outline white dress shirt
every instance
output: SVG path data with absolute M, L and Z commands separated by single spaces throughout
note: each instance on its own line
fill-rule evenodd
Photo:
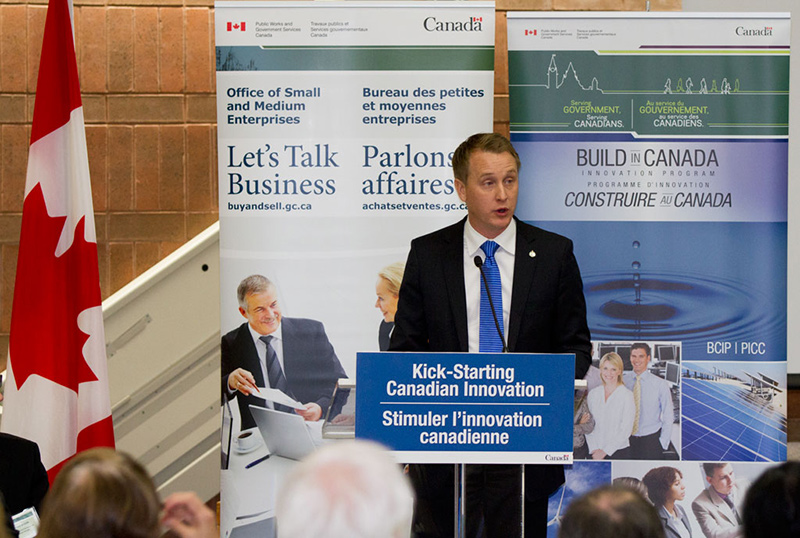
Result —
M 636 437 L 646 436 L 661 431 L 659 440 L 663 449 L 667 450 L 669 446 L 674 419 L 673 404 L 669 383 L 663 379 L 653 374 L 649 371 L 645 371 L 639 376 L 641 389 L 639 418 L 639 422 Z M 625 371 L 623 376 L 624 385 L 633 392 L 637 375 L 632 371 Z

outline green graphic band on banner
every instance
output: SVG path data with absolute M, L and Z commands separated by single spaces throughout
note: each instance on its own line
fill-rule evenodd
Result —
M 223 46 L 217 48 L 217 71 L 376 71 L 434 71 L 490 71 L 494 69 L 494 49 L 490 47 L 430 47 L 422 46 L 404 47 L 285 47 Z
M 684 50 L 673 56 L 628 56 L 624 58 L 625 69 L 620 69 L 620 55 L 603 55 L 593 51 L 513 51 L 509 52 L 509 69 L 514 75 L 510 85 L 511 130 L 516 131 L 634 132 L 641 135 L 788 136 L 789 56 L 733 55 L 727 52 L 720 55 L 686 56 Z

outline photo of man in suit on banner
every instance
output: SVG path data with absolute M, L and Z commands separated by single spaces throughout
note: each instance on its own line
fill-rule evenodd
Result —
M 326 334 L 321 322 L 309 319 L 282 317 L 276 286 L 263 275 L 251 275 L 240 282 L 237 291 L 240 313 L 247 321 L 222 337 L 221 350 L 222 394 L 228 398 L 236 397 L 240 413 L 242 431 L 256 426 L 248 405 L 274 408 L 279 411 L 295 412 L 292 408 L 276 403 L 269 403 L 253 394 L 260 388 L 275 388 L 303 404 L 304 408 L 296 410 L 306 421 L 316 421 L 323 417 L 331 402 L 332 393 L 338 379 L 347 377 Z

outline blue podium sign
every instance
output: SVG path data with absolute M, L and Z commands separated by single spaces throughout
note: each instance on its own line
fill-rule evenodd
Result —
M 385 353 L 358 353 L 356 365 L 356 437 L 380 442 L 394 451 L 399 461 L 410 463 L 544 463 L 563 464 L 572 462 L 572 446 L 574 387 L 574 354 L 414 353 Z

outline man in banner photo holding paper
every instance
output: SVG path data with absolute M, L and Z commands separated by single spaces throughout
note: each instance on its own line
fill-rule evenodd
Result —
M 482 284 L 478 261 L 486 273 L 492 299 L 509 352 L 550 353 L 575 353 L 577 378 L 583 377 L 589 367 L 591 348 L 581 276 L 569 239 L 526 224 L 514 218 L 518 192 L 519 157 L 508 139 L 493 132 L 471 136 L 455 150 L 452 161 L 457 193 L 468 209 L 468 216 L 460 222 L 412 241 L 401 289 L 390 347 L 392 351 L 474 352 L 502 352 L 504 346 L 491 315 L 486 288 Z M 520 476 L 519 465 L 472 465 L 467 467 L 467 536 L 480 536 L 480 529 L 489 537 L 521 536 Z M 453 465 L 411 465 L 409 472 L 417 494 L 414 528 L 419 537 L 452 537 L 454 533 L 453 514 Z M 564 482 L 563 467 L 553 465 L 527 465 L 525 489 L 525 536 L 532 537 L 545 536 L 548 496 Z
M 281 411 L 296 412 L 309 421 L 320 420 L 330 404 L 332 393 L 338 379 L 347 377 L 324 330 L 323 324 L 315 320 L 282 317 L 275 285 L 263 275 L 251 275 L 238 284 L 237 295 L 240 313 L 248 321 L 222 337 L 221 346 L 222 389 L 224 398 L 236 394 L 241 416 L 241 430 L 256 427 L 248 406 L 252 404 L 264 407 L 269 406 Z M 295 410 L 279 403 L 269 403 L 253 394 L 259 388 L 277 389 L 304 405 L 304 409 Z

